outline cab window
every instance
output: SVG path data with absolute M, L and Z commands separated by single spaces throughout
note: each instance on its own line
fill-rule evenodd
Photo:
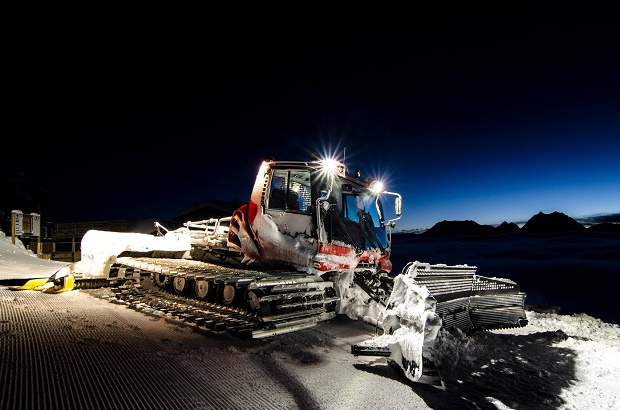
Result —
M 311 203 L 310 172 L 303 170 L 274 170 L 271 179 L 269 190 L 268 208 L 291 211 L 309 212 Z

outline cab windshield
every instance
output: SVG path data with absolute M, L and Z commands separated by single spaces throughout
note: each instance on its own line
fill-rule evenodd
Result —
M 342 216 L 346 226 L 354 224 L 358 226 L 361 233 L 359 236 L 359 243 L 361 247 L 366 249 L 380 246 L 387 247 L 388 243 L 386 231 L 381 222 L 379 215 L 381 203 L 375 195 L 356 194 L 352 193 L 347 193 L 343 195 L 343 212 Z

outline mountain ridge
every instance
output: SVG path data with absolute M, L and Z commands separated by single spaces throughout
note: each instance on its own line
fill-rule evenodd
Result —
M 490 235 L 521 232 L 528 233 L 581 232 L 585 231 L 604 232 L 620 232 L 620 223 L 606 222 L 594 224 L 587 227 L 569 216 L 561 212 L 555 211 L 547 214 L 540 212 L 532 217 L 520 228 L 516 223 L 504 221 L 500 225 L 496 226 L 480 224 L 472 220 L 456 220 L 449 221 L 445 220 L 437 223 L 429 229 L 418 233 L 410 231 L 394 232 L 394 234 L 403 235 L 410 235 L 432 237 L 441 237 L 471 235 Z

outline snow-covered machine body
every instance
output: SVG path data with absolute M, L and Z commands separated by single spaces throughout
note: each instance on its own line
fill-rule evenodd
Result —
M 393 223 L 400 215 L 400 195 L 382 191 L 382 186 L 376 181 L 362 181 L 347 176 L 344 164 L 326 160 L 309 162 L 285 161 L 265 161 L 260 168 L 249 203 L 234 212 L 230 226 L 228 247 L 245 255 L 242 263 L 274 262 L 293 267 L 297 270 L 321 276 L 327 273 L 349 270 L 369 270 L 375 273 L 389 273 L 392 269 L 389 257 L 389 233 Z M 387 196 L 393 196 L 396 216 L 393 220 L 384 220 L 383 201 Z
M 524 295 L 510 280 L 478 277 L 472 267 L 422 264 L 416 261 L 407 265 L 399 275 L 392 275 L 391 250 L 392 230 L 402 213 L 402 200 L 399 194 L 384 190 L 380 181 L 350 176 L 344 163 L 332 160 L 280 161 L 265 159 L 260 166 L 249 201 L 226 218 L 188 222 L 181 228 L 169 231 L 160 225 L 161 236 L 129 234 L 89 231 L 82 240 L 82 259 L 67 272 L 50 279 L 59 285 L 63 276 L 70 274 L 79 288 L 96 279 L 117 283 L 138 278 L 152 279 L 153 287 L 209 304 L 224 324 L 219 327 L 256 338 L 307 328 L 342 313 L 383 327 L 384 335 L 352 348 L 352 354 L 388 356 L 399 363 L 411 381 L 432 382 L 433 343 L 441 326 L 463 329 L 521 326 L 525 324 Z M 207 308 L 201 305 L 192 309 L 192 320 L 208 322 L 218 330 L 217 319 L 198 318 Z
M 374 309 L 372 316 L 377 316 L 377 304 L 384 303 L 389 294 L 391 265 L 390 256 L 391 230 L 401 213 L 401 196 L 384 190 L 378 181 L 355 178 L 347 175 L 345 164 L 332 160 L 294 161 L 269 160 L 261 162 L 249 202 L 233 212 L 230 217 L 186 222 L 182 228 L 169 231 L 157 223 L 161 236 L 144 235 L 144 245 L 140 246 L 140 234 L 89 231 L 82 240 L 82 260 L 74 265 L 73 272 L 78 287 L 103 278 L 117 282 L 149 275 L 158 287 L 179 295 L 185 295 L 222 306 L 244 310 L 255 316 L 258 320 L 250 326 L 252 337 L 261 337 L 300 329 L 334 317 L 337 313 L 346 313 L 357 319 L 358 313 L 347 312 L 348 305 L 342 298 L 349 285 L 363 288 L 373 301 L 366 308 Z M 383 206 L 389 203 L 390 220 Z

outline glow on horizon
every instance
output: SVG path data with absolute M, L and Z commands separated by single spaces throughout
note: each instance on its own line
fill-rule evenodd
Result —
M 479 193 L 475 196 L 455 198 L 436 196 L 420 196 L 416 198 L 404 198 L 403 216 L 396 230 L 428 229 L 440 221 L 463 220 L 472 220 L 480 224 L 496 226 L 505 221 L 509 223 L 513 222 L 521 226 L 533 216 L 541 212 L 546 213 L 561 212 L 575 219 L 584 219 L 592 216 L 616 213 L 620 212 L 620 183 L 613 186 L 588 186 L 580 188 L 568 187 L 561 187 L 549 189 L 540 188 L 527 192 L 520 192 L 482 195 Z

